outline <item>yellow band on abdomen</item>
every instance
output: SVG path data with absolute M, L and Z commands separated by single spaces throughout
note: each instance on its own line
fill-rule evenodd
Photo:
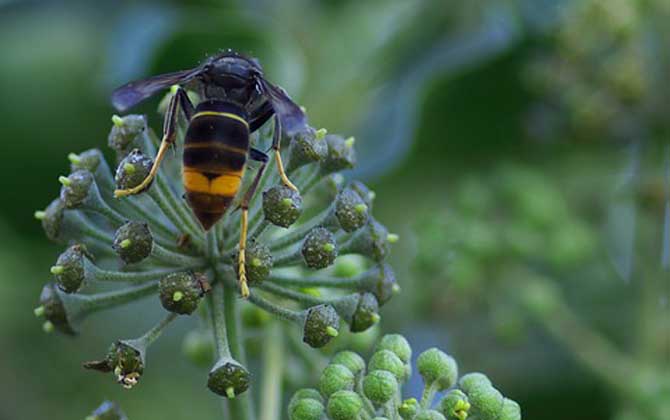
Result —
M 190 192 L 197 192 L 223 196 L 234 196 L 239 189 L 243 172 L 244 171 L 228 172 L 223 173 L 217 177 L 210 179 L 200 172 L 192 170 L 184 169 L 182 176 L 185 189 Z

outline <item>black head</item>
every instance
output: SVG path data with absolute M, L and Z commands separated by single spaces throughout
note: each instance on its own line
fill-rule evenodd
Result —
M 241 84 L 253 80 L 257 77 L 262 77 L 263 73 L 262 69 L 259 63 L 256 59 L 245 56 L 229 49 L 228 51 L 208 59 L 202 66 L 202 77 L 209 79 L 210 82 L 216 83 L 226 87 L 225 84 L 237 82 Z

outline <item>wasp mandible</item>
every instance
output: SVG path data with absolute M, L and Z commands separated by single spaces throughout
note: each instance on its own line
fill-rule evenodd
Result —
M 224 215 L 238 192 L 248 158 L 261 163 L 257 174 L 240 201 L 241 219 L 238 265 L 238 277 L 242 296 L 247 297 L 249 293 L 246 280 L 245 257 L 249 203 L 255 192 L 268 160 L 266 153 L 250 146 L 249 135 L 274 116 L 274 129 L 272 145 L 279 174 L 283 183 L 289 188 L 297 190 L 285 173 L 280 153 L 280 144 L 282 132 L 290 136 L 303 129 L 307 124 L 306 116 L 282 88 L 267 81 L 257 60 L 229 50 L 209 58 L 199 66 L 193 69 L 164 74 L 129 83 L 115 90 L 112 95 L 112 104 L 120 111 L 126 110 L 166 88 L 177 86 L 165 114 L 162 140 L 153 165 L 147 177 L 134 188 L 115 191 L 115 196 L 120 197 L 139 193 L 149 186 L 169 148 L 176 140 L 178 114 L 180 110 L 189 122 L 184 141 L 182 177 L 187 203 L 206 232 Z M 203 100 L 195 107 L 185 92 L 184 85 L 196 91 Z

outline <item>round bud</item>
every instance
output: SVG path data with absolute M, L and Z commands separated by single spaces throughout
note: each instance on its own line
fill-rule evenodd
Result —
M 182 351 L 186 356 L 194 365 L 203 367 L 210 366 L 214 361 L 214 345 L 212 335 L 202 330 L 198 329 L 189 331 L 184 337 L 182 344 Z
M 352 351 L 341 351 L 336 354 L 331 360 L 331 364 L 339 364 L 344 366 L 355 375 L 357 375 L 361 372 L 365 370 L 365 362 L 363 358 L 358 354 Z
M 318 390 L 311 388 L 303 388 L 296 391 L 291 398 L 288 407 L 290 413 L 291 407 L 300 400 L 305 399 L 313 399 L 323 403 L 323 398 Z
M 399 386 L 396 377 L 390 372 L 382 370 L 375 370 L 366 375 L 363 381 L 363 391 L 368 399 L 377 405 L 383 404 L 387 402 L 396 395 Z
M 115 176 L 116 189 L 129 189 L 137 186 L 148 176 L 153 165 L 153 160 L 145 155 L 138 149 L 133 149 L 130 153 L 121 160 L 117 168 Z M 145 190 L 149 188 L 149 184 L 145 189 Z
M 488 377 L 482 373 L 475 372 L 473 373 L 469 373 L 461 377 L 458 384 L 461 389 L 467 394 L 472 390 L 478 387 L 485 386 L 492 386 L 492 384 Z
M 232 398 L 244 392 L 248 389 L 250 380 L 249 372 L 239 363 L 233 359 L 229 358 L 221 358 L 210 371 L 207 385 L 210 390 L 217 394 L 228 398 Z
M 396 355 L 396 354 L 389 350 L 379 350 L 373 354 L 368 363 L 368 371 L 381 370 L 388 371 L 394 375 L 398 381 L 405 381 L 405 370 L 403 362 Z
M 367 223 L 369 213 L 367 205 L 355 190 L 350 188 L 346 188 L 338 193 L 335 203 L 335 214 L 338 221 L 343 230 L 347 232 L 353 232 Z
M 453 389 L 446 394 L 439 404 L 439 411 L 445 416 L 447 420 L 465 420 L 468 416 L 468 412 L 470 408 L 470 404 L 466 395 L 460 389 Z
M 360 296 L 357 308 L 353 315 L 350 326 L 350 330 L 353 332 L 362 332 L 379 322 L 380 318 L 379 313 L 379 306 L 377 300 L 373 294 L 369 293 L 362 293 Z
M 49 204 L 40 217 L 42 226 L 45 233 L 48 238 L 53 241 L 57 241 L 60 235 L 65 207 L 64 203 L 59 199 L 55 199 Z
M 140 115 L 126 115 L 128 116 L 121 117 L 115 116 L 113 119 L 113 125 L 108 137 L 108 146 L 120 153 L 121 154 L 125 154 L 131 147 L 139 145 L 139 141 L 136 140 L 138 135 L 140 135 L 146 128 L 146 121 L 144 116 Z
M 374 218 L 370 217 L 368 223 L 363 227 L 355 232 L 352 240 L 347 247 L 346 252 L 351 252 L 364 255 L 378 262 L 384 261 L 390 250 L 389 239 L 389 233 L 385 226 L 376 221 Z
M 328 147 L 326 142 L 322 136 L 312 127 L 307 127 L 299 132 L 291 139 L 289 151 L 288 163 L 286 167 L 286 171 L 290 172 L 300 167 L 313 162 L 317 162 L 324 159 L 328 151 Z
M 128 420 L 126 415 L 116 403 L 108 401 L 105 401 L 90 415 L 85 418 L 85 420 Z
M 53 283 L 49 283 L 44 286 L 41 293 L 39 303 L 40 303 L 39 312 L 43 314 L 48 323 L 61 332 L 70 335 L 74 335 L 75 331 L 71 325 L 64 305 Z
M 472 387 L 467 391 L 465 391 L 471 405 L 470 413 L 473 417 L 485 419 L 497 419 L 503 408 L 504 396 L 492 386 L 484 383 L 479 383 Z
M 263 199 L 262 203 L 265 219 L 277 226 L 287 228 L 293 224 L 298 219 L 302 212 L 302 198 L 298 192 L 283 185 L 277 185 L 263 192 Z
M 414 398 L 410 398 L 405 400 L 404 400 L 398 408 L 398 412 L 404 420 L 408 420 L 413 419 L 419 409 L 419 405 L 418 401 Z
M 503 404 L 502 410 L 497 420 L 521 420 L 521 410 L 519 404 L 511 399 L 505 398 Z
M 397 285 L 395 275 L 390 265 L 386 263 L 382 263 L 369 270 L 363 281 L 363 285 L 366 290 L 374 294 L 378 301 L 379 305 L 383 305 L 389 301 L 399 290 L 399 286 Z
M 170 273 L 159 281 L 159 296 L 162 306 L 168 311 L 180 314 L 190 314 L 197 309 L 199 302 L 210 287 L 204 275 L 199 273 L 185 272 Z
M 73 172 L 80 169 L 87 170 L 93 173 L 96 171 L 103 159 L 102 153 L 97 149 L 91 149 L 78 154 L 79 155 L 73 154 L 69 156 L 71 163 L 70 167 Z
M 58 180 L 63 184 L 60 191 L 60 198 L 66 208 L 70 209 L 80 207 L 88 196 L 94 180 L 92 173 L 86 170 L 78 170 L 73 172 L 67 177 L 62 177 Z
M 436 383 L 440 391 L 448 389 L 455 384 L 458 377 L 458 370 L 456 362 L 453 358 L 440 350 L 436 348 L 431 348 L 421 353 L 417 359 L 417 368 L 425 383 L 430 384 Z
M 254 241 L 250 241 L 247 245 L 245 252 L 245 264 L 247 281 L 250 286 L 260 285 L 269 275 L 273 264 L 273 257 L 269 248 L 264 244 Z M 233 258 L 236 272 L 238 271 L 238 254 L 236 253 Z
M 359 413 L 363 407 L 363 402 L 360 396 L 354 392 L 346 390 L 339 391 L 330 396 L 327 407 L 327 413 L 331 420 L 349 420 L 358 418 Z
M 351 390 L 354 388 L 355 380 L 354 374 L 344 365 L 336 364 L 330 364 L 322 372 L 319 382 L 319 388 L 323 396 L 327 398 L 331 396 L 334 393 L 341 390 Z
M 444 416 L 439 412 L 434 410 L 421 410 L 414 418 L 414 420 L 446 420 Z
M 331 173 L 353 168 L 356 162 L 356 157 L 353 145 L 353 138 L 345 139 L 344 137 L 337 135 L 327 135 L 325 139 L 327 144 L 328 149 L 326 157 L 322 164 L 323 170 L 327 173 Z
M 383 336 L 376 347 L 376 351 L 387 350 L 392 352 L 404 363 L 409 363 L 411 359 L 412 350 L 406 338 L 399 334 L 388 334 Z
M 325 409 L 322 402 L 318 400 L 309 398 L 298 399 L 294 404 L 289 405 L 289 420 L 321 420 L 324 415 Z
M 73 293 L 79 290 L 85 279 L 85 267 L 84 262 L 85 252 L 85 246 L 76 244 L 70 247 L 57 258 L 56 265 L 51 267 L 51 272 L 53 273 L 59 288 L 66 293 Z
M 307 309 L 306 313 L 305 322 L 303 328 L 303 341 L 312 347 L 317 348 L 325 346 L 330 340 L 339 334 L 339 328 L 340 320 L 339 316 L 333 307 L 327 304 L 323 304 Z
M 318 227 L 311 230 L 304 241 L 302 247 L 302 253 L 305 263 L 309 268 L 320 269 L 327 267 L 334 262 L 338 254 L 337 244 L 334 235 L 329 231 L 322 227 Z
M 117 229 L 114 236 L 113 248 L 122 260 L 127 263 L 136 263 L 141 261 L 149 256 L 152 250 L 153 244 L 153 238 L 147 223 L 134 221 L 129 221 Z

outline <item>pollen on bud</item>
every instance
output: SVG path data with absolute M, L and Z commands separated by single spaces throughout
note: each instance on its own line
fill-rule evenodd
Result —
M 145 155 L 138 149 L 133 149 L 129 154 L 122 159 L 117 168 L 115 176 L 116 189 L 129 189 L 137 186 L 148 176 L 152 166 L 153 166 L 153 160 Z M 145 190 L 149 188 L 151 184 L 149 184 L 145 189 Z
M 143 373 L 145 365 L 144 356 L 144 350 L 139 348 L 129 341 L 119 340 L 111 345 L 104 360 L 98 361 L 85 362 L 83 366 L 88 369 L 96 370 L 102 372 L 111 372 L 115 375 L 117 382 L 127 389 L 129 389 L 136 385 Z
M 343 390 L 342 391 L 338 391 L 331 395 L 328 401 L 327 408 L 328 416 L 333 420 L 348 420 L 357 418 L 363 407 L 363 402 L 361 397 L 353 391 Z
M 439 411 L 445 416 L 447 420 L 465 420 L 468 416 L 468 411 L 470 408 L 470 404 L 466 395 L 460 389 L 453 389 L 446 394 L 439 404 Z
M 61 182 L 62 186 L 60 193 L 60 197 L 66 208 L 70 209 L 80 207 L 88 196 L 94 180 L 92 173 L 87 170 L 78 170 L 73 172 L 67 177 L 60 177 L 59 180 Z
M 350 330 L 353 332 L 361 332 L 366 330 L 376 324 L 381 319 L 378 313 L 379 307 L 377 300 L 373 294 L 369 293 L 361 293 L 359 300 L 358 305 L 353 315 L 350 325 Z
M 365 370 L 365 362 L 363 358 L 357 353 L 350 351 L 341 351 L 336 354 L 331 360 L 331 364 L 339 364 L 344 366 L 355 375 L 357 375 Z
M 302 249 L 302 253 L 305 263 L 309 268 L 320 269 L 330 266 L 335 260 L 338 254 L 336 241 L 334 235 L 328 230 L 322 227 L 317 227 L 310 231 L 303 243 Z
M 367 205 L 356 191 L 350 188 L 345 188 L 337 194 L 335 205 L 335 215 L 342 229 L 347 232 L 352 232 L 363 226 L 368 220 L 369 215 Z
M 289 151 L 288 163 L 285 169 L 290 172 L 307 164 L 320 161 L 324 159 L 328 150 L 327 144 L 321 140 L 326 135 L 319 130 L 315 130 L 308 126 L 306 129 L 301 131 L 294 136 L 291 140 Z
M 298 192 L 283 185 L 277 185 L 263 192 L 262 202 L 265 219 L 276 226 L 287 228 L 293 224 L 300 216 L 302 212 L 302 198 Z
M 411 398 L 404 400 L 398 408 L 398 412 L 404 420 L 409 420 L 414 418 L 419 408 L 419 404 L 416 398 Z
M 417 362 L 417 368 L 427 385 L 433 384 L 437 384 L 437 389 L 441 391 L 449 388 L 455 384 L 458 376 L 458 368 L 455 360 L 450 356 L 435 347 L 422 352 L 418 357 Z
M 312 347 L 317 348 L 325 346 L 330 340 L 338 335 L 340 321 L 340 317 L 332 306 L 327 304 L 322 304 L 307 309 L 303 329 L 303 341 Z
M 114 236 L 113 248 L 122 260 L 128 264 L 140 262 L 150 255 L 153 247 L 153 239 L 147 223 L 134 221 L 129 221 L 117 229 Z
M 175 313 L 188 315 L 194 312 L 197 308 L 203 296 L 209 289 L 209 284 L 204 275 L 199 273 L 185 272 L 170 273 L 159 281 L 159 296 L 162 306 L 167 310 Z
M 389 350 L 379 350 L 373 354 L 368 363 L 368 371 L 381 370 L 387 371 L 393 374 L 400 383 L 406 379 L 406 370 L 402 361 L 396 354 Z
M 328 147 L 328 153 L 322 165 L 323 170 L 327 173 L 331 173 L 353 168 L 356 163 L 356 155 L 353 147 L 347 145 L 347 141 L 342 136 L 336 135 L 327 135 L 325 139 Z
M 141 115 L 128 115 L 123 117 L 114 116 L 112 117 L 113 125 L 108 136 L 108 145 L 113 149 L 117 151 L 119 155 L 125 155 L 131 148 L 140 145 L 136 138 L 147 128 L 145 117 Z
M 209 373 L 207 385 L 210 390 L 218 395 L 232 399 L 246 391 L 248 389 L 250 381 L 250 375 L 246 368 L 232 358 L 221 358 L 212 368 Z
M 71 325 L 64 305 L 62 300 L 58 293 L 54 284 L 50 283 L 43 287 L 40 297 L 40 305 L 34 313 L 38 316 L 43 316 L 54 328 L 63 333 L 74 336 L 75 332 Z
M 249 286 L 254 286 L 259 285 L 267 279 L 273 266 L 273 257 L 269 248 L 265 245 L 259 242 L 251 241 L 247 246 L 245 253 L 245 262 L 247 282 Z M 234 254 L 233 259 L 236 273 L 238 270 L 238 260 L 237 253 Z
M 58 257 L 56 265 L 51 267 L 51 273 L 54 275 L 59 288 L 66 293 L 73 293 L 78 291 L 81 287 L 85 279 L 85 266 L 84 261 L 86 250 L 83 245 L 76 244 L 71 246 Z
M 398 386 L 399 386 L 396 378 L 392 373 L 384 370 L 375 370 L 367 374 L 363 381 L 363 390 L 366 397 L 376 405 L 381 405 L 386 403 L 397 394 Z
M 323 396 L 327 398 L 329 397 L 334 393 L 341 390 L 353 390 L 355 383 L 355 376 L 346 366 L 339 364 L 330 364 L 322 372 L 319 382 L 319 388 Z

